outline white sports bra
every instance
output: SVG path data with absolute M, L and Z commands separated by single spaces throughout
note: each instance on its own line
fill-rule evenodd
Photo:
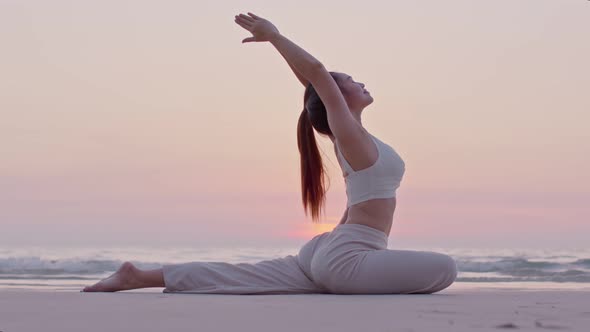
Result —
M 337 156 L 342 162 L 342 166 L 348 175 L 344 177 L 346 185 L 346 191 L 348 200 L 347 207 L 351 206 L 364 201 L 379 198 L 391 198 L 396 196 L 396 191 L 400 184 L 405 172 L 405 163 L 394 149 L 374 136 L 369 134 L 377 146 L 379 154 L 377 161 L 373 165 L 355 172 L 340 151 L 340 149 L 337 145 Z

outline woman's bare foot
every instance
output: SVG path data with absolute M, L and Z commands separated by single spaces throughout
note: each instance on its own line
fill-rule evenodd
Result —
M 114 292 L 124 290 L 134 289 L 143 287 L 140 277 L 140 270 L 131 263 L 129 262 L 124 262 L 121 266 L 115 273 L 108 277 L 91 286 L 85 287 L 81 292 Z

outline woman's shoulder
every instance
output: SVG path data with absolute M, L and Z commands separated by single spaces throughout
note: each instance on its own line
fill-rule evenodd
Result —
M 350 140 L 346 142 L 342 142 L 337 139 L 332 139 L 337 156 L 339 152 L 341 156 L 354 172 L 367 168 L 376 163 L 379 157 L 379 149 L 378 144 L 374 136 L 364 129 L 364 135 L 361 135 L 360 138 L 354 140 Z

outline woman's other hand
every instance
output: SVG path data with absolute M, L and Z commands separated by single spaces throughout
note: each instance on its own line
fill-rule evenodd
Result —
M 276 36 L 280 35 L 278 29 L 269 21 L 252 13 L 248 12 L 248 15 L 240 14 L 235 16 L 235 22 L 242 27 L 247 30 L 251 32 L 253 36 L 243 39 L 241 43 L 252 42 L 258 42 L 269 41 Z

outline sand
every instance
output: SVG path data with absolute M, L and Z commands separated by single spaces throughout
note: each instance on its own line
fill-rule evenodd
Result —
M 319 294 L 284 295 L 234 295 L 161 293 L 162 288 L 156 288 L 109 293 L 82 293 L 78 291 L 0 290 L 0 332 L 53 331 L 258 331 L 438 331 L 559 330 L 590 332 L 590 288 L 581 284 L 579 289 L 542 289 L 467 287 L 456 282 L 451 287 L 434 294 L 402 295 L 341 295 Z

